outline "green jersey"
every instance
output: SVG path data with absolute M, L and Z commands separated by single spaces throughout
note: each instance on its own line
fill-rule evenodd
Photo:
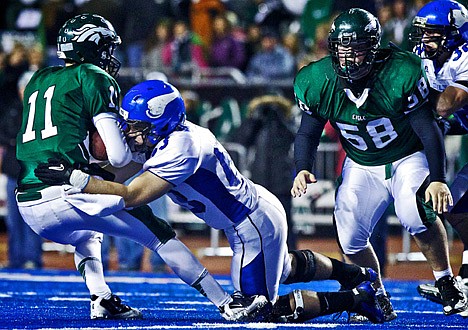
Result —
M 354 95 L 353 91 L 345 86 L 343 80 L 337 77 L 332 65 L 332 58 L 328 56 L 301 69 L 295 78 L 294 89 L 297 103 L 303 112 L 329 120 L 332 126 L 340 132 L 340 140 L 347 155 L 354 161 L 362 165 L 371 166 L 387 164 L 423 149 L 422 143 L 413 130 L 407 117 L 408 113 L 415 111 L 431 111 L 428 105 L 427 99 L 429 92 L 428 84 L 425 74 L 422 69 L 420 58 L 408 52 L 386 49 L 379 51 L 374 69 L 360 95 Z
M 64 158 L 73 164 L 78 162 L 87 163 L 89 158 L 89 154 L 83 143 L 93 125 L 92 118 L 100 113 L 109 112 L 118 113 L 118 106 L 120 89 L 115 79 L 97 66 L 89 64 L 83 64 L 63 67 L 58 66 L 41 69 L 33 75 L 24 92 L 22 125 L 17 137 L 17 157 L 21 167 L 21 172 L 18 181 L 20 185 L 35 185 L 43 183 L 34 174 L 34 170 L 39 162 L 46 162 L 50 158 Z

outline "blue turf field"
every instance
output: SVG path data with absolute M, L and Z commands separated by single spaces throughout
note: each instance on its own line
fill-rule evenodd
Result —
M 318 318 L 307 324 L 233 324 L 223 320 L 213 306 L 193 289 L 174 277 L 139 273 L 120 273 L 112 272 L 107 274 L 107 280 L 113 291 L 134 307 L 141 309 L 145 316 L 144 320 L 121 321 L 90 321 L 89 316 L 89 298 L 87 289 L 76 271 L 35 271 L 13 272 L 2 270 L 0 274 L 0 329 L 160 329 L 283 329 L 326 328 L 349 329 L 468 329 L 468 319 L 464 319 L 457 315 L 448 317 L 443 315 L 440 306 L 419 297 L 416 291 L 417 281 L 385 281 L 386 287 L 392 294 L 392 300 L 398 315 L 397 320 L 381 325 L 347 323 L 347 318 L 344 314 L 336 320 L 331 316 Z M 332 281 L 326 281 L 282 287 L 281 293 L 287 292 L 294 288 L 300 287 L 318 291 L 337 290 L 339 285 Z M 221 284 L 232 291 L 229 278 L 225 276 L 217 276 Z

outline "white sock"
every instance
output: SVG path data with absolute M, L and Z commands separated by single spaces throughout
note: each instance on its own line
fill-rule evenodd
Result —
M 111 291 L 104 278 L 103 267 L 100 257 L 101 251 L 101 239 L 99 238 L 93 238 L 81 243 L 76 246 L 74 258 L 76 267 L 83 277 L 91 295 L 96 295 L 108 300 L 112 295 Z
M 434 276 L 436 280 L 438 280 L 443 277 L 448 275 L 449 276 L 453 276 L 453 273 L 451 268 L 449 267 L 448 269 L 441 271 L 433 271 Z
M 212 276 L 193 254 L 183 243 L 176 238 L 173 238 L 160 247 L 157 252 L 160 256 L 167 264 L 184 282 L 198 290 L 201 294 L 205 296 L 214 304 L 219 307 L 230 301 L 231 297 Z

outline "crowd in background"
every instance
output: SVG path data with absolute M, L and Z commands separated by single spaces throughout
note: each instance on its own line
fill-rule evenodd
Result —
M 66 0 L 8 0 L 0 7 L 0 110 L 8 114 L 3 121 L 6 127 L 15 128 L 17 117 L 21 110 L 19 90 L 31 73 L 44 66 L 63 64 L 56 58 L 56 40 L 58 31 L 65 21 L 79 13 L 90 12 L 102 15 L 111 22 L 122 39 L 122 43 L 116 56 L 122 61 L 123 68 L 139 69 L 146 73 L 146 77 L 162 77 L 169 80 L 180 77 L 190 77 L 204 69 L 228 68 L 246 77 L 247 81 L 268 84 L 276 80 L 285 82 L 292 91 L 292 79 L 301 67 L 328 54 L 327 41 L 330 24 L 336 14 L 351 7 L 358 7 L 368 10 L 379 18 L 383 30 L 382 47 L 391 43 L 403 49 L 410 50 L 408 35 L 412 19 L 418 10 L 429 1 L 421 0 L 293 0 Z M 239 112 L 242 119 L 249 118 L 252 132 L 261 125 L 270 125 L 268 129 L 251 137 L 251 141 L 240 141 L 248 148 L 259 148 L 267 151 L 261 139 L 280 132 L 294 132 L 293 99 L 288 100 L 278 91 L 265 88 L 263 94 L 274 94 L 280 101 L 257 104 L 246 102 Z M 239 141 L 234 129 L 242 124 L 238 117 L 236 126 L 216 126 L 210 120 L 215 117 L 215 110 L 224 108 L 223 104 L 208 105 L 197 92 L 194 84 L 193 89 L 180 90 L 186 102 L 189 120 L 213 129 L 221 140 Z M 272 191 L 280 195 L 287 209 L 290 225 L 291 199 L 289 191 L 294 173 L 290 149 L 294 137 L 281 133 L 287 147 L 274 160 L 284 160 L 282 173 L 290 173 L 290 181 L 282 179 L 283 187 L 277 183 L 260 182 Z M 0 143 L 4 157 L 1 171 L 14 181 L 17 174 L 14 159 L 14 130 L 0 129 Z M 9 259 L 18 261 L 9 265 L 16 268 L 41 268 L 40 256 L 19 256 L 10 254 Z M 250 162 L 260 173 L 273 173 L 261 167 L 276 163 L 265 158 L 261 164 Z M 36 242 L 34 233 L 28 231 L 29 238 L 16 238 L 11 235 L 12 240 Z M 7 223 L 8 230 L 18 232 L 16 218 Z M 296 241 L 293 237 L 289 243 L 291 248 L 295 248 Z M 7 153 L 14 161 L 5 161 Z M 258 94 L 256 102 L 265 95 Z M 8 209 L 12 217 L 16 214 Z
M 412 17 L 427 0 L 385 0 L 365 1 L 327 0 L 312 1 L 302 0 L 295 1 L 275 0 L 135 0 L 131 1 L 115 0 L 9 0 L 0 12 L 0 31 L 35 32 L 38 45 L 43 48 L 46 65 L 60 64 L 56 57 L 56 39 L 58 30 L 66 20 L 80 13 L 91 12 L 104 16 L 112 23 L 123 40 L 118 54 L 124 66 L 181 75 L 198 68 L 232 67 L 240 70 L 250 78 L 263 80 L 276 79 L 292 79 L 298 68 L 327 54 L 327 39 L 330 23 L 335 14 L 350 7 L 362 7 L 379 17 L 383 28 L 383 46 L 391 42 L 408 50 L 407 35 Z M 3 57 L 8 55 L 14 46 L 8 37 L 2 36 Z

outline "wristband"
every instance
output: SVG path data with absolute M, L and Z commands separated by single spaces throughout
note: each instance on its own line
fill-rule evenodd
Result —
M 81 190 L 83 190 L 87 185 L 90 179 L 90 175 L 81 171 L 82 170 L 75 170 L 77 169 L 73 170 L 70 176 L 70 184 L 75 187 Z

